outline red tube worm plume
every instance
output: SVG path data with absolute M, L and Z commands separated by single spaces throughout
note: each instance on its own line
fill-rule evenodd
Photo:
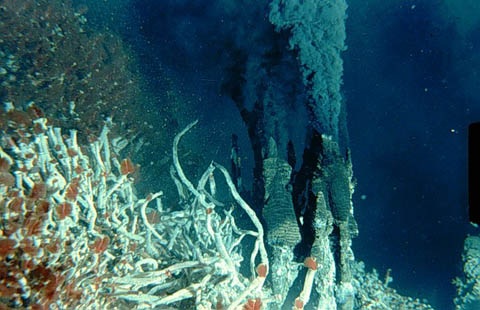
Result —
M 68 186 L 66 190 L 65 191 L 65 196 L 68 200 L 73 201 L 75 201 L 77 197 L 79 192 L 78 187 L 79 189 L 79 178 L 74 178 Z
M 55 239 L 45 246 L 45 249 L 51 253 L 54 254 L 58 253 L 61 244 L 60 239 Z
M 16 240 L 8 239 L 1 238 L 0 241 L 0 257 L 3 257 L 13 252 L 17 244 Z
M 43 287 L 43 294 L 45 299 L 46 297 L 46 305 L 50 305 L 56 301 L 59 296 L 60 292 L 60 287 L 62 287 L 65 281 L 66 276 L 57 274 L 52 271 L 49 270 L 48 273 L 49 273 L 45 282 L 43 282 L 47 284 Z M 45 309 L 49 309 L 49 307 L 45 307 Z
M 83 168 L 80 166 L 76 166 L 75 169 L 74 169 L 77 174 L 81 174 L 83 172 Z
M 56 209 L 58 217 L 61 220 L 65 219 L 68 216 L 70 216 L 72 210 L 72 206 L 70 203 L 66 202 L 59 204 Z
M 304 305 L 303 301 L 299 298 L 296 298 L 295 303 L 295 305 L 294 310 L 299 310 L 303 309 Z
M 0 158 L 0 185 L 2 184 L 6 186 L 13 187 L 15 184 L 15 177 L 10 173 L 9 172 L 10 165 L 6 159 L 2 158 Z
M 34 245 L 32 240 L 30 239 L 23 239 L 20 243 L 20 245 L 22 252 L 30 256 L 31 257 L 36 257 L 39 252 L 39 248 Z
M 8 172 L 0 172 L 0 185 L 4 185 L 9 187 L 13 187 L 15 184 L 15 177 L 11 174 Z
M 30 192 L 29 198 L 34 199 L 32 200 L 42 199 L 46 197 L 46 185 L 43 183 L 35 183 L 33 187 Z
M 258 276 L 261 277 L 265 278 L 267 274 L 268 269 L 266 265 L 264 264 L 259 264 L 256 269 Z
M 41 109 L 37 106 L 33 104 L 29 105 L 29 106 L 27 110 L 27 114 L 33 119 L 36 119 L 44 117 L 45 114 L 44 113 L 42 109 Z
M 30 126 L 32 122 L 32 120 L 30 116 L 25 112 L 16 110 L 14 110 L 7 113 L 7 117 L 10 122 L 13 122 L 17 124 L 17 125 L 21 125 L 24 127 Z
M 215 310 L 223 310 L 224 308 L 223 303 L 223 299 L 220 295 L 218 298 L 217 296 L 217 301 L 216 303 Z
M 100 239 L 98 236 L 94 243 L 91 247 L 92 248 L 94 253 L 98 254 L 102 254 L 107 248 L 110 241 L 110 237 L 106 236 Z
M 132 162 L 129 158 L 125 158 L 127 159 L 122 160 L 121 165 L 121 172 L 123 175 L 127 175 L 134 172 L 135 170 L 135 168 Z
M 260 298 L 256 298 L 255 301 L 248 299 L 248 301 L 244 304 L 243 309 L 244 310 L 260 310 L 262 304 Z
M 8 172 L 8 171 L 10 167 L 10 165 L 8 161 L 4 158 L 0 158 L 0 172 Z
M 23 224 L 25 233 L 26 237 L 27 236 L 39 235 L 42 231 L 44 226 L 44 219 L 41 217 L 36 216 L 32 213 L 27 213 L 27 216 Z
M 67 149 L 67 153 L 70 157 L 74 157 L 78 155 L 78 153 L 74 150 L 70 148 Z
M 48 201 L 44 200 L 38 200 L 35 206 L 35 214 L 40 217 L 46 216 L 50 208 L 50 204 Z
M 152 211 L 146 214 L 147 219 L 150 224 L 156 224 L 160 222 L 160 215 L 158 211 Z
M 10 210 L 16 213 L 21 213 L 23 208 L 24 200 L 22 197 L 15 197 L 14 199 L 9 202 L 8 206 L 9 210 Z
M 304 262 L 304 266 L 312 270 L 317 270 L 317 263 L 314 259 L 314 258 L 311 257 L 307 257 Z

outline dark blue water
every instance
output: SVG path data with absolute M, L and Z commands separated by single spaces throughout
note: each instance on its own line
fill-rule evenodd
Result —
M 379 7 L 350 4 L 347 40 L 350 49 L 345 53 L 345 92 L 348 99 L 349 125 L 355 172 L 359 182 L 355 199 L 355 210 L 361 233 L 355 244 L 357 257 L 381 269 L 393 268 L 393 286 L 410 295 L 426 297 L 439 309 L 450 309 L 454 290 L 449 281 L 462 270 L 459 261 L 464 236 L 472 230 L 467 223 L 466 135 L 468 123 L 480 120 L 480 95 L 474 78 L 480 59 L 474 48 L 480 43 L 479 23 L 465 31 L 461 27 L 467 18 L 455 14 L 437 1 L 417 3 L 413 9 L 411 5 L 384 5 Z M 363 201 L 360 195 L 367 195 Z

